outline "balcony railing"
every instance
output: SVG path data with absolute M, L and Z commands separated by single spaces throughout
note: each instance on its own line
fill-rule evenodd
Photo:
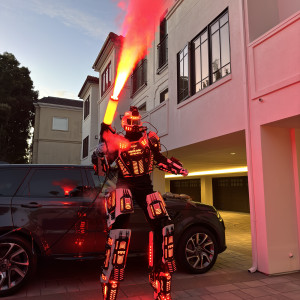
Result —
M 167 34 L 157 46 L 158 52 L 158 70 L 165 66 L 167 64 L 168 60 L 168 36 Z
M 133 72 L 132 76 L 131 74 L 132 84 L 132 91 L 131 96 L 132 96 L 143 86 L 147 84 L 147 61 L 148 60 L 144 59 L 138 65 Z

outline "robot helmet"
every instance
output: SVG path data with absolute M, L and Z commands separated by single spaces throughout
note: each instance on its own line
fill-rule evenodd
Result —
M 130 106 L 130 111 L 125 112 L 125 114 L 122 118 L 122 120 L 121 124 L 123 128 L 126 132 L 140 132 L 142 129 L 141 115 L 140 115 L 138 110 L 137 107 L 133 106 Z

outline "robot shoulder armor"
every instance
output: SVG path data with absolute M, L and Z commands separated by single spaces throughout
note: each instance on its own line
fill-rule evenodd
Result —
M 148 134 L 148 138 L 150 146 L 151 146 L 159 150 L 160 152 L 160 140 L 158 136 L 155 132 L 150 131 Z

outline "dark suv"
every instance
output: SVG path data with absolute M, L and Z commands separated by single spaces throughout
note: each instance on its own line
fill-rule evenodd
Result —
M 12 293 L 25 283 L 28 278 L 34 273 L 38 256 L 49 256 L 57 258 L 76 258 L 97 257 L 104 254 L 105 240 L 105 210 L 103 200 L 103 193 L 106 188 L 114 186 L 114 180 L 108 180 L 103 184 L 104 178 L 96 176 L 91 166 L 65 165 L 0 165 L 0 296 Z M 225 238 L 225 227 L 222 219 L 214 207 L 194 202 L 187 196 L 177 195 L 169 193 L 164 195 L 168 212 L 175 224 L 175 251 L 177 263 L 188 272 L 197 273 L 203 273 L 209 270 L 214 264 L 218 254 L 226 249 Z M 139 206 L 135 206 L 135 212 L 131 217 L 132 237 L 130 247 L 130 253 L 147 253 L 149 227 Z M 103 185 L 103 191 L 99 195 L 99 190 Z

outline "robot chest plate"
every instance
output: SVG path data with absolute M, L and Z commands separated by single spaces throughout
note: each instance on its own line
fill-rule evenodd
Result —
M 137 176 L 147 174 L 151 172 L 153 168 L 153 156 L 146 140 L 143 145 L 143 141 L 132 142 L 127 149 L 120 149 L 119 154 L 117 161 L 118 165 L 122 172 L 124 177 Z

